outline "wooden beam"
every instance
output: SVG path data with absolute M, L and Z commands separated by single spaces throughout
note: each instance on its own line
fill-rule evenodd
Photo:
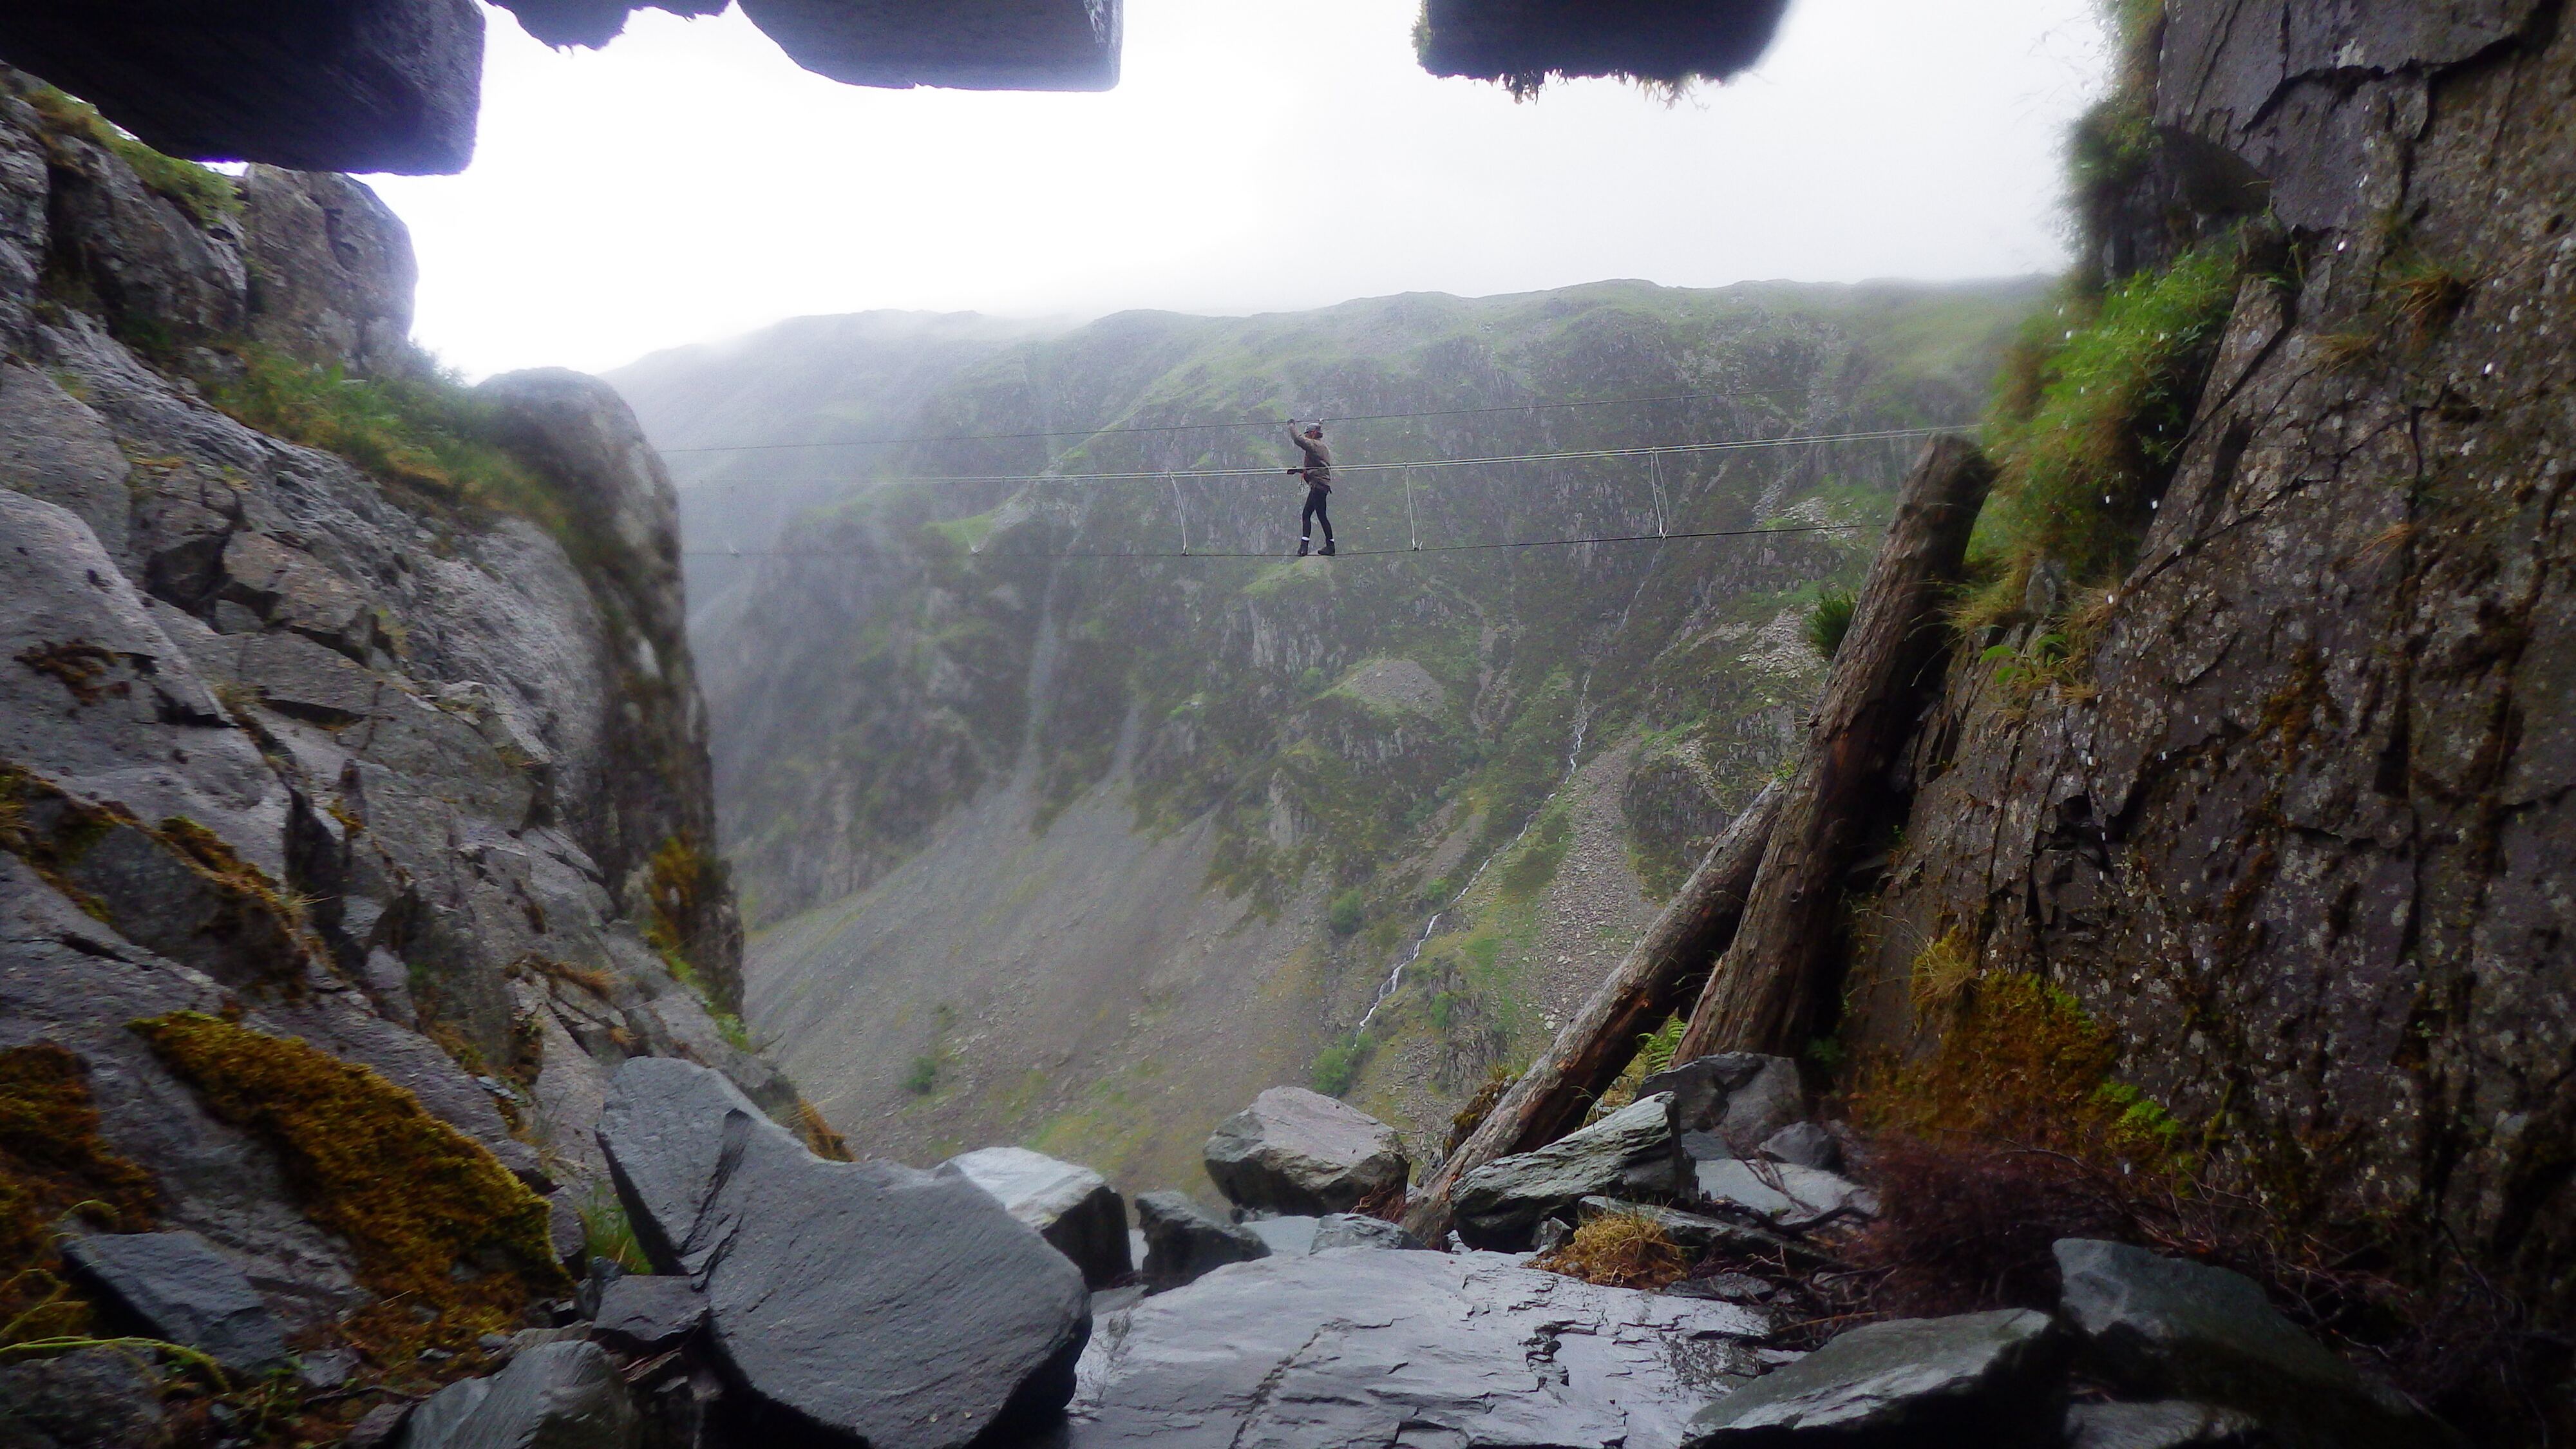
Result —
M 1438 1243 L 1449 1228 L 1449 1200 L 1460 1178 L 1488 1161 L 1543 1146 L 1579 1126 L 1593 1101 L 1615 1081 L 1633 1057 L 1639 1038 L 1686 1003 L 1688 981 L 1726 946 L 1744 906 L 1783 792 L 1773 782 L 1738 814 L 1651 927 L 1559 1032 L 1548 1049 L 1513 1085 L 1469 1137 L 1413 1195 L 1404 1223 L 1426 1242 Z
M 1677 1062 L 1728 1049 L 1795 1055 L 1813 1025 L 1818 1001 L 1833 988 L 1833 948 L 1848 870 L 1873 821 L 1892 804 L 1887 773 L 1915 729 L 1947 651 L 1946 599 L 1962 568 L 1969 536 L 1993 479 L 1993 467 L 1973 444 L 1954 436 L 1931 439 L 1900 490 L 1896 514 L 1857 602 L 1849 630 L 1838 651 L 1798 770 L 1791 778 L 1738 930 L 1708 979 L 1676 1054 Z

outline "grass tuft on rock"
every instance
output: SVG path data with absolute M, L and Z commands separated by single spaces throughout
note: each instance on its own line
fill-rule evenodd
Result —
M 1643 1216 L 1613 1212 L 1581 1225 L 1562 1245 L 1530 1260 L 1529 1266 L 1605 1286 L 1658 1292 L 1688 1275 L 1693 1259 L 1658 1224 Z
M 1804 619 L 1804 636 L 1809 645 L 1821 659 L 1830 662 L 1835 658 L 1844 639 L 1847 635 L 1856 611 L 1856 594 L 1850 589 L 1821 585 Z
M 427 1112 L 411 1093 L 373 1071 L 293 1038 L 272 1036 L 208 1014 L 182 1012 L 130 1024 L 172 1071 L 195 1088 L 214 1115 L 259 1137 L 273 1150 L 307 1217 L 351 1244 L 362 1281 L 385 1300 L 376 1329 L 417 1347 L 467 1347 L 482 1333 L 513 1328 L 533 1296 L 565 1293 L 571 1286 L 550 1245 L 547 1206 L 479 1144 Z M 435 1315 L 425 1327 L 407 1312 L 413 1304 Z
M 1972 543 L 1972 562 L 1989 582 L 1961 611 L 1962 623 L 1993 622 L 2017 611 L 2032 570 L 2043 560 L 2055 560 L 2077 585 L 2109 583 L 2127 569 L 2186 439 L 2197 402 L 2246 266 L 2244 243 L 2232 234 L 2195 248 L 2164 271 L 2134 275 L 2097 299 L 2077 296 L 2036 318 L 2006 364 L 1985 436 L 1999 476 Z
M 244 203 L 236 181 L 197 163 L 167 156 L 116 127 L 92 106 L 53 87 L 40 85 L 28 91 L 24 97 L 54 130 L 92 142 L 110 151 L 131 168 L 145 187 L 182 208 L 200 228 L 239 213 Z
M 46 1041 L 0 1051 L 0 1347 L 82 1334 L 90 1328 L 90 1304 L 70 1290 L 61 1277 L 53 1223 L 69 1213 L 106 1232 L 132 1232 L 152 1227 L 159 1196 L 149 1172 L 113 1151 L 101 1137 L 83 1061 L 67 1049 Z

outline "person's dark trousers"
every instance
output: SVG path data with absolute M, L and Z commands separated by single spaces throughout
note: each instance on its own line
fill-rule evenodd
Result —
M 1328 514 L 1328 494 L 1326 490 L 1311 488 L 1301 512 L 1301 540 L 1311 540 L 1314 524 L 1321 522 L 1326 546 L 1331 547 L 1334 539 L 1333 527 Z

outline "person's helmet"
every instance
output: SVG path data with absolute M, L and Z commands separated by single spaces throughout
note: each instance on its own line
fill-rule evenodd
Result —
M 1305 431 L 1308 437 L 1322 437 L 1324 429 L 1319 421 L 1308 425 Z

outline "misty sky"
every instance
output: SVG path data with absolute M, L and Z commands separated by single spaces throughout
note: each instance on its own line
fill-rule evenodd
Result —
M 603 52 L 551 52 L 492 10 L 479 154 L 459 178 L 372 178 L 411 226 L 421 262 L 418 337 L 471 375 L 545 363 L 604 370 L 658 348 L 733 335 L 789 315 L 899 308 L 1087 316 L 1135 306 L 1227 313 L 1302 307 L 1413 289 L 1489 295 L 1624 276 L 1695 287 L 1751 279 L 1955 278 L 2057 269 L 2066 259 L 2059 177 L 2064 128 L 2097 88 L 2105 50 L 2090 0 L 1794 0 L 1780 41 L 1757 72 L 1671 105 L 1612 82 L 1568 84 L 1519 105 L 1494 86 L 1425 76 L 1410 53 L 1413 0 L 1129 0 L 1123 84 L 1098 96 L 885 91 L 841 86 L 800 71 L 737 13 L 689 22 L 646 11 Z

